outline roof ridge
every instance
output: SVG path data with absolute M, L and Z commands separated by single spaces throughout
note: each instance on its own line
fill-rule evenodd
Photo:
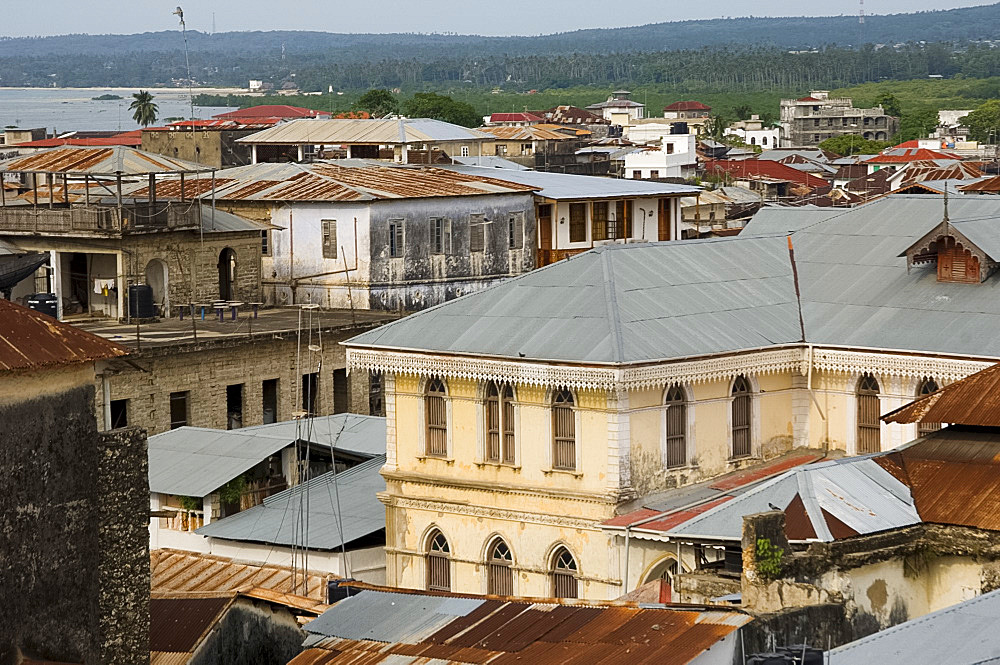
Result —
M 624 342 L 621 327 L 621 319 L 617 299 L 617 287 L 613 268 L 609 259 L 610 253 L 606 251 L 600 252 L 604 277 L 605 295 L 605 303 L 608 315 L 615 355 L 617 362 L 625 362 Z

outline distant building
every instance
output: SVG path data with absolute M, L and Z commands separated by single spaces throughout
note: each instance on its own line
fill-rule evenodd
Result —
M 232 111 L 214 115 L 213 119 L 237 121 L 243 123 L 260 122 L 265 119 L 293 120 L 306 118 L 319 119 L 328 119 L 332 116 L 330 112 L 288 105 L 256 105 Z
M 236 141 L 279 123 L 278 117 L 240 120 L 217 119 L 213 120 L 190 120 L 173 123 L 163 127 L 141 129 L 141 141 L 142 149 L 149 152 L 188 161 L 210 167 L 219 168 L 248 165 L 252 159 L 250 147 Z
M 780 129 L 775 127 L 767 127 L 758 115 L 751 115 L 750 119 L 734 122 L 725 130 L 724 134 L 738 137 L 746 144 L 752 146 L 759 146 L 765 150 L 781 147 L 780 136 Z
M 659 139 L 660 146 L 649 146 L 642 150 L 632 152 L 626 155 L 624 161 L 625 177 L 632 179 L 649 179 L 686 178 L 692 176 L 697 168 L 696 137 L 693 133 L 661 135 Z
M 0 142 L 0 145 L 11 146 L 16 144 L 45 139 L 47 134 L 45 128 L 22 129 L 10 127 L 3 130 Z
M 495 126 L 501 126 L 522 127 L 543 122 L 543 118 L 533 113 L 525 112 L 513 112 L 511 113 L 494 113 L 484 119 L 486 125 Z
M 805 97 L 797 99 L 782 99 L 780 105 L 781 139 L 784 145 L 801 146 L 814 146 L 827 139 L 847 135 L 859 135 L 869 140 L 888 141 L 899 129 L 899 119 L 887 114 L 880 105 L 869 109 L 859 109 L 854 107 L 850 98 L 829 98 L 829 92 L 816 90 Z
M 687 119 L 708 118 L 711 111 L 711 107 L 700 102 L 694 101 L 679 101 L 666 106 L 663 111 L 663 117 L 667 119 Z
M 588 106 L 587 110 L 600 113 L 602 117 L 613 125 L 628 125 L 631 121 L 644 118 L 645 105 L 630 99 L 631 92 L 624 90 L 617 90 L 612 93 L 606 101 Z

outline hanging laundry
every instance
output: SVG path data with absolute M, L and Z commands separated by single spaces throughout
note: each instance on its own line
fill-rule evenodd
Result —
M 94 292 L 99 295 L 108 296 L 116 287 L 116 283 L 114 279 L 94 279 Z

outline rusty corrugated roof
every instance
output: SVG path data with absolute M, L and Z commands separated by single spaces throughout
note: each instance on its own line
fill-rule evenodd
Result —
M 89 362 L 128 355 L 127 349 L 103 338 L 6 300 L 0 299 L 0 371 L 16 371 Z
M 933 393 L 917 399 L 902 407 L 886 414 L 882 419 L 888 423 L 946 423 L 977 426 L 1000 426 L 1000 365 L 994 365 L 944 387 Z
M 190 598 L 150 598 L 150 640 L 149 647 L 151 652 L 192 653 L 211 629 L 234 601 L 236 594 L 227 594 L 214 597 Z
M 549 129 L 532 126 L 489 126 L 479 128 L 479 131 L 488 133 L 500 140 L 513 140 L 517 141 L 534 140 L 563 140 L 572 139 L 573 137 L 565 133 Z
M 688 663 L 752 619 L 749 615 L 739 612 L 693 608 L 689 609 L 602 603 L 567 605 L 553 599 L 538 602 L 415 592 L 392 592 L 367 589 L 341 602 L 304 628 L 319 640 L 294 660 L 289 665 L 364 663 L 466 663 L 498 665 L 564 663 L 595 665 L 618 663 Z
M 166 549 L 150 551 L 151 571 L 151 588 L 154 593 L 171 592 L 239 592 L 249 596 L 315 610 L 317 614 L 328 608 L 325 604 L 327 579 L 335 576 L 313 572 L 307 576 L 307 593 L 302 594 L 300 589 L 293 590 L 290 567 L 271 564 L 238 563 L 225 557 Z
M 201 165 L 147 152 L 126 146 L 117 145 L 101 147 L 66 146 L 44 150 L 25 156 L 14 157 L 0 162 L 0 172 L 87 174 L 92 176 L 141 175 L 168 173 L 206 173 L 214 169 Z
M 345 159 L 345 164 L 322 162 L 307 164 L 259 164 L 228 169 L 220 172 L 216 180 L 216 199 L 234 201 L 355 201 L 496 194 L 531 192 L 539 188 L 497 178 L 426 166 L 390 166 Z M 179 196 L 179 178 L 157 182 L 157 196 L 165 198 Z M 193 182 L 197 182 L 203 197 L 210 196 L 211 182 L 203 178 L 197 181 L 186 179 L 185 194 Z M 146 190 L 139 190 L 135 195 L 142 195 Z

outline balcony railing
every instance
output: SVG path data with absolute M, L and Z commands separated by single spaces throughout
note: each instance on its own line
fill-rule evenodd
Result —
M 25 206 L 21 205 L 0 207 L 0 231 L 40 234 L 82 234 L 115 235 L 133 232 L 198 228 L 201 223 L 202 208 L 200 204 L 167 202 L 145 203 L 139 202 L 122 206 L 120 216 L 118 206 L 79 206 L 65 207 Z

